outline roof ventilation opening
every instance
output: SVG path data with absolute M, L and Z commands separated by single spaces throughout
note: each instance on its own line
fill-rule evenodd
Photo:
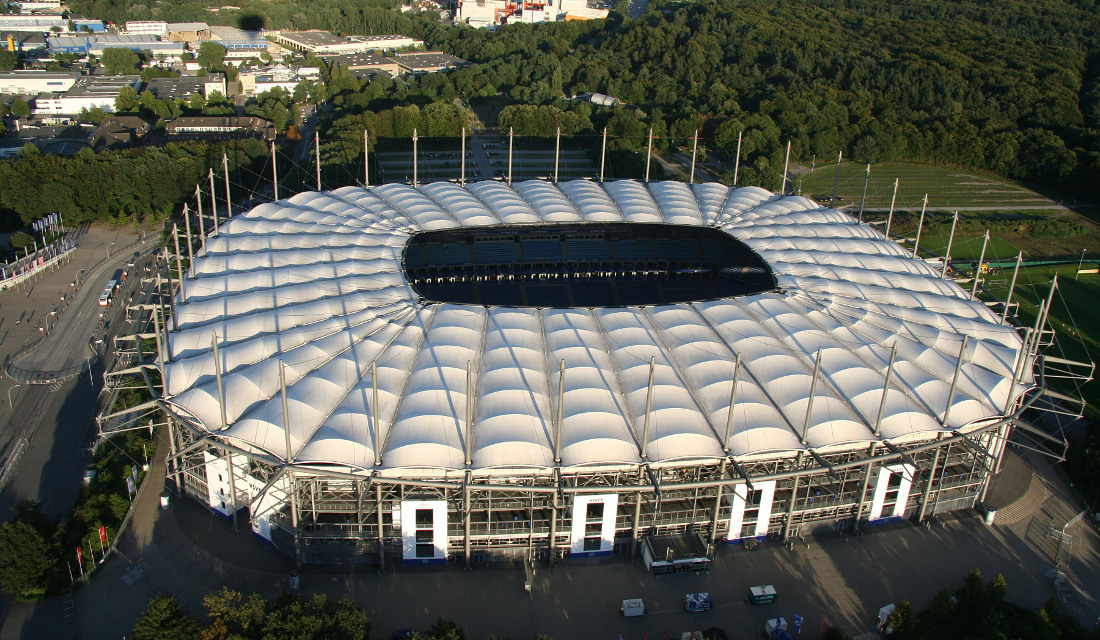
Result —
M 776 289 L 774 276 L 765 261 L 744 243 L 715 228 L 677 225 L 621 223 L 576 223 L 539 225 L 508 225 L 428 231 L 411 236 L 403 252 L 403 266 L 406 277 L 420 297 L 429 302 L 521 307 L 608 307 L 671 304 L 754 294 Z

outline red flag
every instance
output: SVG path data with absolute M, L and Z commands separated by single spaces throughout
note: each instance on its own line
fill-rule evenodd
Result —
M 83 561 L 82 556 L 82 550 L 81 546 L 77 546 L 76 549 L 76 553 L 78 561 L 78 564 L 82 566 Z
M 100 526 L 99 532 L 100 540 L 101 544 L 106 544 L 107 540 L 107 531 L 105 526 Z

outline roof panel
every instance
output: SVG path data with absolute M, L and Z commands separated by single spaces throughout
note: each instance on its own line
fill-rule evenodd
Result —
M 723 457 L 782 456 L 807 447 L 826 450 L 869 442 L 881 406 L 881 437 L 911 440 L 933 437 L 950 399 L 950 429 L 999 415 L 1009 399 L 1035 383 L 1030 369 L 1011 387 L 1022 340 L 989 309 L 874 229 L 804 198 L 784 197 L 754 187 L 627 181 L 600 183 L 590 181 L 501 183 L 399 185 L 302 193 L 225 220 L 217 237 L 208 237 L 174 305 L 165 375 L 170 402 L 200 428 L 280 457 L 286 455 L 278 362 L 285 362 L 292 455 L 300 461 L 372 470 L 379 450 L 382 472 L 397 475 L 431 475 L 466 468 L 467 384 L 474 384 L 471 469 L 488 474 L 553 467 L 559 409 L 562 467 L 635 467 L 639 462 L 649 401 L 647 459 L 657 465 Z M 737 298 L 652 307 L 517 309 L 425 303 L 408 286 L 400 262 L 409 235 L 425 229 L 560 221 L 715 225 L 757 250 L 774 271 L 781 289 Z M 883 406 L 882 385 L 893 346 L 897 349 L 893 380 Z M 211 344 L 217 334 L 224 393 L 218 393 Z M 963 337 L 968 338 L 955 394 L 950 391 Z M 822 374 L 810 404 L 811 375 L 820 349 Z M 738 354 L 742 363 L 734 393 L 734 362 Z M 565 360 L 565 373 L 559 398 L 559 365 Z M 222 425 L 221 395 L 229 425 Z

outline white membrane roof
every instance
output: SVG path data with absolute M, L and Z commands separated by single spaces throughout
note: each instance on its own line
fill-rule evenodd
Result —
M 885 439 L 898 443 L 918 441 L 1002 415 L 1010 399 L 1034 384 L 1030 364 L 1012 387 L 1022 340 L 984 305 L 876 230 L 803 197 L 783 197 L 759 188 L 673 182 L 523 182 L 511 187 L 492 181 L 470 184 L 389 185 L 306 193 L 253 209 L 224 223 L 185 280 L 186 301 L 177 299 L 165 373 L 169 402 L 198 426 L 235 444 L 299 462 L 411 476 L 438 475 L 468 468 L 482 475 L 538 472 L 555 466 L 555 435 L 560 417 L 560 465 L 564 468 L 610 468 L 647 462 L 658 465 L 783 456 L 808 448 L 825 453 Z M 405 279 L 400 257 L 408 237 L 417 231 L 491 225 L 623 221 L 717 227 L 751 247 L 770 265 L 777 290 L 734 298 L 641 307 L 539 309 L 424 303 Z M 890 389 L 882 394 L 892 347 L 897 352 Z M 216 339 L 224 392 L 218 391 L 213 343 Z M 285 365 L 286 416 L 280 391 L 280 362 Z M 642 457 L 648 403 L 648 440 Z

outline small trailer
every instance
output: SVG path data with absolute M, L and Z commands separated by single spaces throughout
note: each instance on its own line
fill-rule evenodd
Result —
M 749 604 L 757 605 L 760 604 L 769 604 L 775 602 L 777 598 L 777 593 L 775 589 L 772 585 L 762 585 L 750 587 L 750 594 L 747 600 Z
M 622 602 L 621 612 L 624 617 L 644 616 L 645 610 L 644 604 L 642 599 L 624 599 Z
M 685 595 L 685 609 L 690 612 L 700 612 L 710 610 L 714 606 L 709 592 L 702 592 L 700 593 L 690 593 Z
M 787 630 L 788 628 L 785 618 L 779 617 L 780 618 L 769 619 L 765 621 L 764 628 L 765 635 L 769 638 L 777 640 L 792 640 Z

